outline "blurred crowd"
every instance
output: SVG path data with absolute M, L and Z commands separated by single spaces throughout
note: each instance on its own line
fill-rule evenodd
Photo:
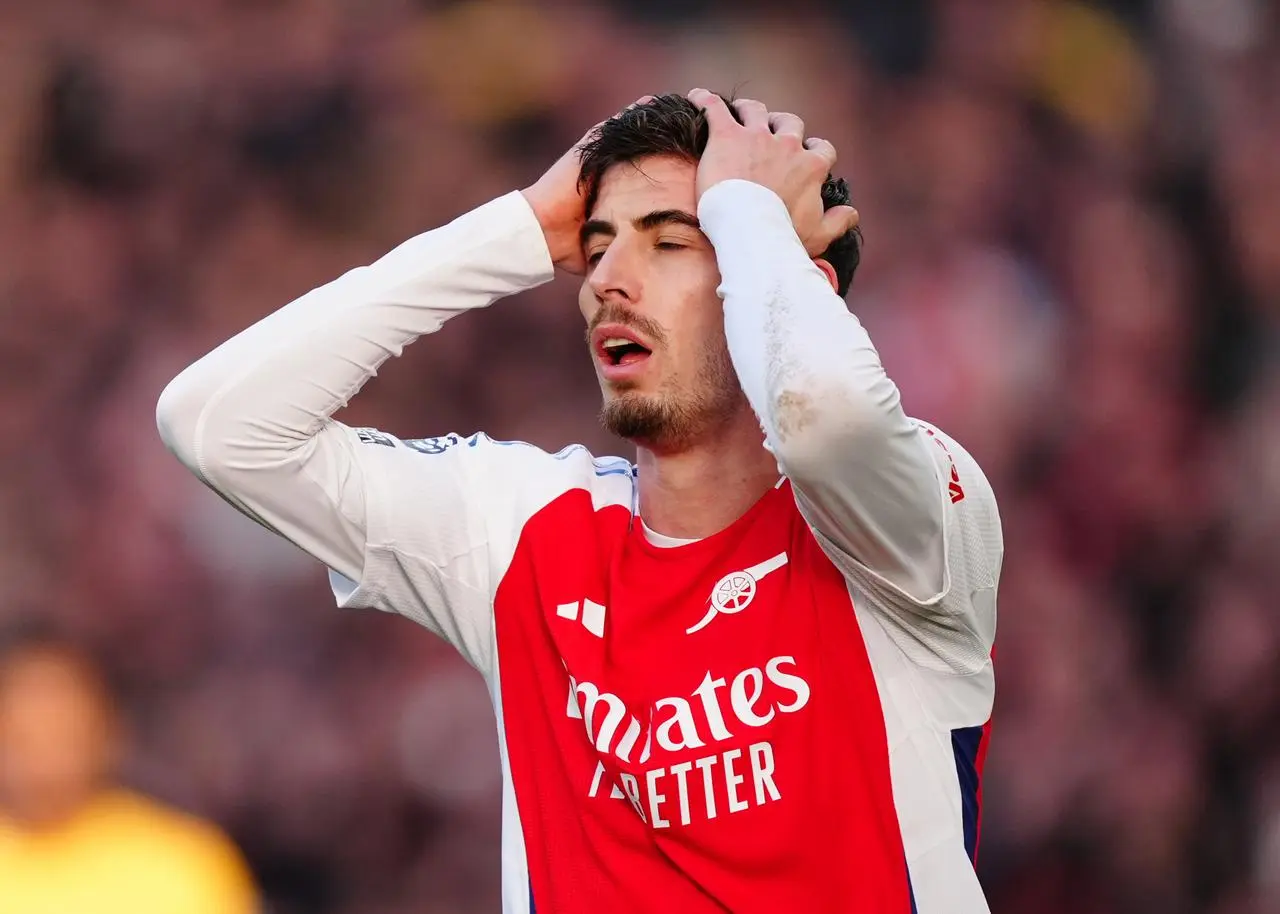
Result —
M 203 490 L 160 446 L 152 416 L 159 391 L 185 364 L 290 299 L 481 202 L 531 181 L 588 126 L 639 95 L 708 85 L 796 112 L 840 150 L 867 242 L 849 303 L 869 328 L 911 414 L 945 427 L 983 463 L 1000 499 L 1007 547 L 997 650 L 998 690 L 979 863 L 995 914 L 1254 914 L 1280 910 L 1280 168 L 1280 4 L 1263 0 L 310 0 L 8 0 L 0 14 L 0 630 L 33 618 L 67 633 L 103 661 L 131 723 L 124 782 L 221 825 L 240 845 L 274 914 L 466 914 L 498 911 L 499 773 L 493 720 L 481 679 L 438 640 L 398 618 L 333 610 L 322 569 Z M 410 437 L 477 430 L 557 449 L 570 440 L 618 453 L 594 422 L 597 398 L 570 281 L 457 320 L 386 367 L 340 418 Z

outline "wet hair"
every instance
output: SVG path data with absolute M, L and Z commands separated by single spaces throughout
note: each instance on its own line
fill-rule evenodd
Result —
M 579 184 L 584 193 L 587 213 L 592 210 L 603 178 L 607 171 L 616 165 L 635 162 L 651 156 L 671 156 L 697 163 L 705 149 L 710 133 L 705 113 L 681 94 L 666 94 L 641 105 L 631 107 L 605 122 L 591 135 L 583 146 Z M 862 235 L 856 227 L 833 241 L 820 256 L 835 269 L 838 295 L 846 295 L 860 261 Z M 847 181 L 828 174 L 821 191 L 824 209 L 852 203 Z M 741 121 L 731 103 L 728 109 Z

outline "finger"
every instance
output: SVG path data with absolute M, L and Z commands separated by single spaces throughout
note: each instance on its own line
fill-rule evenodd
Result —
M 688 93 L 687 98 L 705 113 L 709 124 L 714 129 L 722 129 L 731 125 L 736 126 L 736 120 L 721 97 L 705 89 L 697 88 Z
M 826 210 L 817 229 L 810 240 L 810 246 L 818 252 L 825 251 L 828 246 L 837 239 L 856 228 L 859 223 L 859 215 L 856 209 L 847 205 L 838 205 Z
M 770 128 L 775 135 L 792 135 L 802 139 L 804 135 L 804 121 L 796 115 L 785 112 L 771 112 L 768 121 Z
M 756 129 L 767 129 L 769 125 L 769 112 L 764 103 L 753 99 L 736 99 L 733 103 L 733 108 L 737 112 L 744 127 Z
M 805 148 L 821 157 L 825 163 L 828 170 L 835 166 L 837 159 L 837 153 L 834 145 L 827 140 L 815 137 L 810 137 L 804 141 Z

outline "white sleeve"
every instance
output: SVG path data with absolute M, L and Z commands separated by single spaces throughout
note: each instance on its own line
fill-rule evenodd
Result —
M 481 438 L 428 458 L 388 435 L 349 428 L 331 418 L 389 358 L 454 315 L 550 280 L 553 269 L 540 227 L 522 194 L 512 192 L 439 228 L 411 239 L 371 265 L 358 268 L 305 295 L 246 330 L 184 370 L 161 394 L 156 421 L 164 442 L 199 479 L 248 516 L 291 541 L 336 572 L 335 591 L 344 602 L 397 611 L 416 619 L 454 643 L 473 664 L 484 667 L 491 637 L 489 568 L 481 555 L 488 513 L 522 474 L 508 463 L 521 456 Z M 412 576 L 405 568 L 413 562 L 433 573 Z
M 920 617 L 963 611 L 964 601 L 946 601 L 951 581 L 947 543 L 955 517 L 939 450 L 927 431 L 903 412 L 898 389 L 886 373 L 870 337 L 804 250 L 782 201 L 772 191 L 751 182 L 732 180 L 716 185 L 704 194 L 699 205 L 700 224 L 715 248 L 720 269 L 728 346 L 744 391 L 761 422 L 769 448 L 792 483 L 800 509 L 842 569 L 868 572 Z

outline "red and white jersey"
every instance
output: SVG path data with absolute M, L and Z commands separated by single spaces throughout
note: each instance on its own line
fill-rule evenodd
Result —
M 298 300 L 195 363 L 165 390 L 157 415 L 166 442 L 199 477 L 247 514 L 327 563 L 339 604 L 402 613 L 450 642 L 486 678 L 497 714 L 504 779 L 503 882 L 504 914 L 630 912 L 876 912 L 880 914 L 980 914 L 988 909 L 975 873 L 980 772 L 994 692 L 991 658 L 1002 542 L 993 493 L 972 457 L 938 430 L 905 417 L 860 323 L 821 297 L 821 274 L 805 272 L 780 202 L 757 186 L 729 181 L 705 194 L 698 213 L 720 259 L 727 334 L 736 368 L 783 474 L 778 484 L 730 527 L 704 540 L 675 544 L 648 532 L 637 512 L 639 479 L 632 463 L 570 447 L 556 454 L 479 435 L 406 440 L 330 418 L 386 357 L 451 315 L 549 279 L 550 264 L 537 226 L 519 194 L 500 199 Z M 782 365 L 838 365 L 844 386 L 816 377 L 808 424 L 842 433 L 818 440 L 781 434 L 769 387 L 782 376 Z M 817 303 L 780 323 L 766 310 L 802 299 Z M 766 268 L 776 270 L 765 303 L 752 297 Z M 792 259 L 769 268 L 760 251 L 781 249 Z M 844 409 L 824 426 L 821 402 Z M 755 360 L 767 350 L 775 361 L 768 371 Z
M 504 875 L 509 913 L 526 911 L 528 887 L 539 910 L 550 912 L 706 911 L 911 912 L 949 912 L 985 910 L 970 858 L 977 840 L 978 769 L 994 688 L 987 646 L 994 616 L 994 581 L 984 539 L 993 535 L 990 490 L 978 469 L 954 443 L 929 428 L 949 510 L 951 585 L 933 612 L 924 611 L 852 561 L 833 562 L 804 518 L 785 479 L 726 531 L 682 546 L 656 545 L 634 514 L 636 474 L 630 463 L 570 448 L 556 455 L 479 435 L 403 442 L 371 429 L 349 432 L 367 480 L 371 544 L 359 587 L 334 574 L 340 603 L 406 613 L 457 646 L 487 678 L 500 725 L 505 785 Z M 426 516 L 448 516 L 448 525 L 415 523 L 403 508 L 406 497 Z

